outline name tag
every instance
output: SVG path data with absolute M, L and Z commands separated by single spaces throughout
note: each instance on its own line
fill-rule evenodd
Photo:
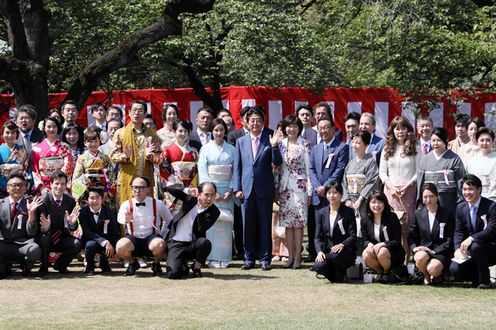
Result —
M 439 238 L 442 239 L 444 238 L 444 230 L 446 223 L 440 223 L 439 227 L 440 226 Z
M 18 223 L 17 224 L 17 229 L 20 230 L 22 229 L 22 215 L 18 215 L 17 218 Z
M 329 154 L 328 158 L 326 162 L 325 168 L 328 169 L 330 168 L 330 166 L 332 159 L 334 155 L 335 154 Z
M 338 223 L 338 225 L 342 235 L 345 235 L 345 230 L 343 225 L 343 221 L 341 220 L 339 220 Z
M 104 220 L 104 222 L 103 233 L 106 234 L 108 233 L 108 225 L 110 221 L 111 220 Z
M 384 226 L 383 229 L 383 234 L 385 238 L 385 241 L 389 241 L 389 239 L 387 231 L 387 226 Z

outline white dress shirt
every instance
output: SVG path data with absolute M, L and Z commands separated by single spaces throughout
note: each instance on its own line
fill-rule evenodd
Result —
M 176 241 L 183 242 L 193 242 L 193 226 L 196 216 L 206 210 L 195 205 L 184 217 L 182 217 L 179 221 L 177 225 L 175 234 L 172 239 Z

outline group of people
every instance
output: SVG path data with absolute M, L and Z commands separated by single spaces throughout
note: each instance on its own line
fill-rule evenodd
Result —
M 479 119 L 460 114 L 455 117 L 455 139 L 449 142 L 447 129 L 434 127 L 430 117 L 417 118 L 417 134 L 408 119 L 398 116 L 392 120 L 384 139 L 375 134 L 375 117 L 369 113 L 348 113 L 344 120 L 344 133 L 336 128 L 330 106 L 325 101 L 314 106 L 300 105 L 294 114 L 283 119 L 274 130 L 265 127 L 266 115 L 262 106 L 244 107 L 240 112 L 243 127 L 235 130 L 231 113 L 225 108 L 216 114 L 208 107 L 198 109 L 195 129 L 190 121 L 178 118 L 179 110 L 175 104 L 164 104 L 161 115 L 163 127 L 159 130 L 144 101 L 133 101 L 129 107 L 129 122 L 124 126 L 122 109 L 97 103 L 90 110 L 94 123 L 85 129 L 77 125 L 78 107 L 74 101 L 66 101 L 35 127 L 37 112 L 30 104 L 19 107 L 14 118 L 2 126 L 3 143 L 0 147 L 0 204 L 0 277 L 8 276 L 11 264 L 20 260 L 24 276 L 30 276 L 34 262 L 41 260 L 38 276 L 47 275 L 51 261 L 56 272 L 67 273 L 70 262 L 83 250 L 85 259 L 85 272 L 93 275 L 98 264 L 102 272 L 111 272 L 109 259 L 121 258 L 126 265 L 125 275 L 134 275 L 139 268 L 146 265 L 140 258 L 151 258 L 153 275 L 162 275 L 161 261 L 165 258 L 168 278 L 186 277 L 191 269 L 193 276 L 200 276 L 204 263 L 213 268 L 227 268 L 235 257 L 243 260 L 242 270 L 253 269 L 258 261 L 262 270 L 267 271 L 272 267 L 272 219 L 274 203 L 278 203 L 278 225 L 284 228 L 288 257 L 283 268 L 301 268 L 304 228 L 308 233 L 308 258 L 316 272 L 332 282 L 344 282 L 347 270 L 360 255 L 365 265 L 374 272 L 376 281 L 389 282 L 412 258 L 426 285 L 448 276 L 469 281 L 477 288 L 491 287 L 489 267 L 496 263 L 496 213 L 494 133 Z M 54 251 L 57 259 L 49 260 Z

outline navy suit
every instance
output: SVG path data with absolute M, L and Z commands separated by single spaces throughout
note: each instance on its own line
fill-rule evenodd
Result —
M 385 141 L 385 139 L 381 138 L 377 135 L 373 134 L 369 145 L 366 151 L 368 153 L 373 155 L 376 159 L 377 164 L 379 165 L 381 156 L 381 153 L 384 147 Z
M 476 222 L 476 229 L 472 228 L 469 205 L 466 201 L 458 204 L 456 210 L 456 226 L 454 236 L 454 246 L 455 250 L 459 248 L 462 242 L 470 236 L 474 239 L 468 250 L 472 258 L 462 264 L 458 264 L 454 262 L 451 263 L 450 270 L 456 279 L 471 280 L 473 285 L 484 284 L 490 284 L 489 267 L 496 264 L 496 203 L 486 198 L 482 197 L 477 211 Z
M 232 187 L 234 192 L 242 191 L 244 196 L 242 203 L 244 234 L 245 263 L 252 266 L 257 258 L 262 263 L 270 264 L 272 253 L 271 222 L 272 210 L 272 204 L 275 197 L 274 178 L 272 170 L 272 164 L 278 166 L 282 164 L 282 157 L 278 148 L 271 147 L 268 134 L 262 133 L 260 139 L 258 150 L 254 160 L 253 157 L 251 135 L 245 135 L 237 140 L 236 145 L 234 162 Z
M 315 189 L 320 186 L 326 186 L 332 182 L 336 182 L 341 183 L 344 173 L 344 172 L 349 160 L 349 147 L 339 139 L 335 138 L 334 139 L 328 148 L 326 147 L 323 141 L 319 144 L 313 147 L 310 160 L 310 173 L 313 187 Z M 328 206 L 327 198 L 318 196 L 314 190 L 312 197 L 312 204 L 317 207 Z M 331 159 L 329 163 L 329 158 Z

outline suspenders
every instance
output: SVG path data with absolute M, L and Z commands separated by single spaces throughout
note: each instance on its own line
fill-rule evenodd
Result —
M 153 199 L 153 204 L 152 202 L 153 208 L 153 234 L 157 233 L 156 232 L 157 217 L 157 210 L 156 199 Z M 134 235 L 134 229 L 133 222 L 130 222 L 128 228 L 131 235 Z M 134 205 L 131 198 L 129 198 L 129 202 L 130 210 L 131 213 L 134 213 Z

